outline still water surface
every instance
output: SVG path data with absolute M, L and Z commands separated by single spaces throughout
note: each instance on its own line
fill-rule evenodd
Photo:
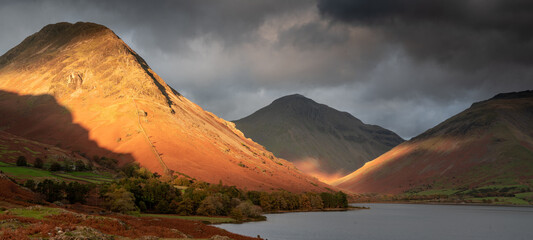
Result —
M 470 206 L 454 205 L 425 205 L 403 204 L 358 204 L 355 206 L 367 206 L 372 209 L 341 212 L 319 212 L 272 214 L 267 214 L 268 221 L 239 224 L 224 224 L 216 226 L 232 232 L 253 237 L 258 235 L 269 240 L 312 240 L 341 239 L 380 240 L 419 240 L 438 239 L 455 240 L 459 239 L 508 240 L 516 239 L 533 240 L 533 208 L 527 207 Z

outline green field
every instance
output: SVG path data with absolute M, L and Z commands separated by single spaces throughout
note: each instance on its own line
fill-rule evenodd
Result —
M 10 166 L 14 166 L 12 165 L 7 163 L 1 162 L 0 163 L 0 167 Z
M 418 197 L 414 199 L 430 201 L 434 198 L 438 198 L 440 200 L 448 198 L 453 201 L 457 201 L 458 199 L 462 199 L 467 202 L 472 203 L 504 205 L 529 205 L 533 204 L 533 193 L 529 185 L 523 184 L 518 184 L 500 184 L 488 185 L 470 189 L 430 189 L 418 192 L 413 191 L 404 196 L 411 200 L 413 196 Z
M 432 190 L 427 190 L 415 193 L 415 195 L 452 195 L 458 192 L 460 190 L 448 189 L 430 189 Z
M 111 182 L 113 181 L 113 178 L 100 175 L 96 173 L 90 172 L 70 172 L 68 173 L 55 173 L 54 175 L 65 179 L 69 179 L 83 181 L 91 183 L 100 184 L 100 183 Z
M 212 224 L 229 223 L 233 223 L 238 222 L 234 219 L 229 217 L 217 217 L 197 216 L 185 216 L 166 214 L 140 214 L 141 217 L 147 217 L 166 218 L 170 218 L 188 220 L 198 221 L 207 222 Z
M 470 201 L 473 203 L 488 203 L 498 205 L 529 205 L 529 202 L 519 198 L 515 197 L 487 197 L 485 198 L 470 198 L 464 199 Z
M 56 178 L 50 171 L 48 171 L 40 169 L 27 167 L 21 167 L 7 164 L 3 163 L 3 165 L 0 165 L 0 170 L 6 174 L 7 175 L 17 178 L 39 177 L 43 177 Z
M 31 207 L 27 208 L 15 208 L 8 210 L 1 214 L 9 214 L 22 217 L 25 217 L 37 219 L 42 219 L 47 216 L 55 215 L 59 215 L 63 212 L 62 210 L 57 208 L 39 207 Z
M 17 166 L 8 163 L 0 162 L 0 171 L 7 175 L 16 179 L 24 180 L 28 179 L 43 178 L 54 178 L 62 180 L 67 180 L 81 181 L 89 183 L 93 183 L 97 184 L 114 181 L 114 179 L 112 175 L 108 173 L 84 172 L 52 172 L 47 170 L 29 167 L 25 167 Z

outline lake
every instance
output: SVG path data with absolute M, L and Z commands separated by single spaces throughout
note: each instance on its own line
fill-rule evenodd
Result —
M 238 224 L 225 224 L 216 226 L 238 234 L 255 237 L 259 235 L 263 238 L 271 240 L 300 240 L 351 239 L 372 240 L 393 239 L 397 240 L 460 239 L 506 240 L 516 239 L 533 240 L 533 207 L 480 206 L 448 205 L 394 204 L 356 204 L 353 206 L 367 206 L 372 209 L 340 212 L 313 212 L 274 214 L 267 214 L 267 221 Z

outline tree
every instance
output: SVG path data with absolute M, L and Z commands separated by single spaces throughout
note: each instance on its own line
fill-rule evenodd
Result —
M 335 194 L 336 203 L 337 207 L 342 208 L 347 208 L 348 206 L 348 204 L 347 195 L 341 191 L 340 191 L 336 193 Z
M 63 199 L 63 195 L 61 185 L 49 179 L 45 179 L 37 185 L 37 192 L 43 194 L 47 202 L 54 202 Z
M 170 213 L 170 208 L 169 203 L 165 200 L 160 200 L 156 206 L 155 208 L 157 212 L 162 213 Z
M 65 160 L 64 162 L 63 160 L 64 167 L 62 168 L 63 170 L 68 172 L 71 171 L 75 170 L 75 164 L 69 160 Z
M 75 170 L 78 171 L 82 171 L 86 170 L 86 167 L 84 162 L 80 160 L 77 160 L 75 164 Z
M 16 162 L 16 165 L 19 166 L 27 166 L 27 162 L 25 157 L 23 156 L 19 156 Z
M 135 199 L 133 194 L 122 187 L 118 187 L 109 192 L 104 195 L 108 201 L 108 207 L 111 211 L 115 212 L 124 213 L 139 213 L 139 208 L 135 204 Z
M 260 205 L 261 203 L 260 199 L 261 195 L 261 192 L 257 191 L 248 191 L 246 194 L 247 198 L 255 205 Z
M 230 200 L 228 196 L 220 194 L 221 193 L 216 193 L 205 198 L 201 203 L 197 211 L 197 213 L 201 215 L 212 216 L 225 216 L 229 213 L 227 211 Z
M 185 198 L 177 204 L 175 212 L 181 215 L 194 215 L 195 213 L 195 205 L 194 201 L 189 198 Z
M 71 203 L 75 203 L 79 202 L 81 203 L 85 203 L 85 199 L 91 188 L 89 185 L 83 184 L 76 182 L 70 182 L 65 188 L 66 195 L 66 199 Z
M 62 169 L 61 165 L 57 162 L 54 162 L 50 167 L 50 171 L 60 171 Z
M 36 185 L 34 180 L 30 179 L 26 181 L 24 185 L 24 187 L 25 187 L 33 191 L 35 190 Z
M 36 158 L 34 162 L 34 167 L 37 168 L 43 168 L 44 163 L 42 162 L 44 161 L 39 158 Z

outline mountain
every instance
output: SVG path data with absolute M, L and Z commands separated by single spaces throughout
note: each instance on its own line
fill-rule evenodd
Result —
M 212 183 L 222 183 L 257 190 L 285 189 L 291 191 L 323 191 L 326 185 L 300 172 L 291 163 L 278 158 L 258 144 L 246 138 L 234 125 L 204 110 L 184 97 L 165 83 L 147 64 L 142 58 L 109 29 L 99 24 L 79 22 L 75 24 L 59 23 L 46 26 L 0 57 L 0 130 L 36 141 L 60 147 L 90 158 L 103 157 L 118 159 L 120 165 L 135 161 L 153 172 L 182 174 Z
M 368 125 L 346 112 L 341 112 L 325 105 L 319 103 L 298 94 L 278 98 L 269 105 L 242 119 L 235 121 L 236 127 L 248 137 L 261 144 L 276 155 L 292 162 L 301 170 L 326 181 L 343 176 L 359 168 L 366 162 L 371 160 L 401 143 L 403 139 L 393 132 L 375 125 Z
M 360 193 L 399 193 L 409 190 L 442 189 L 465 189 L 481 187 L 491 185 L 514 185 L 518 184 L 529 185 L 533 184 L 533 90 L 523 92 L 499 94 L 491 99 L 473 104 L 471 107 L 418 136 L 396 147 L 347 176 L 332 183 L 341 188 Z

